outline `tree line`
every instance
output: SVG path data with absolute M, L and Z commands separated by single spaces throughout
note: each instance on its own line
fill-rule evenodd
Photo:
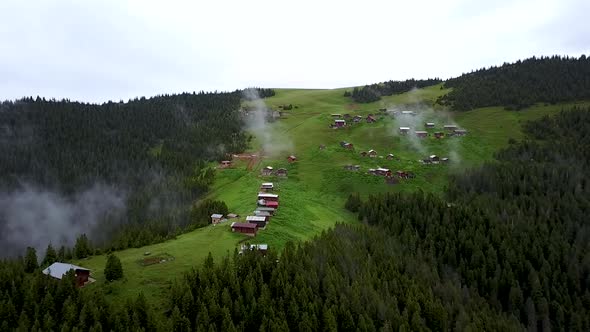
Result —
M 361 88 L 357 87 L 353 88 L 352 92 L 347 90 L 343 93 L 345 97 L 351 97 L 355 102 L 362 103 L 368 103 L 377 101 L 381 99 L 381 96 L 390 96 L 394 94 L 399 94 L 410 91 L 415 88 L 422 88 L 438 84 L 443 81 L 441 79 L 436 78 L 432 79 L 418 80 L 412 79 L 401 81 L 392 81 L 394 80 L 362 86 Z
M 445 81 L 444 88 L 453 88 L 449 93 L 438 98 L 437 103 L 448 106 L 457 111 L 465 111 L 480 107 L 503 106 L 509 109 L 518 110 L 532 105 L 539 102 L 554 104 L 560 102 L 590 99 L 590 59 L 583 55 L 578 58 L 555 56 L 549 57 L 531 58 L 488 68 L 483 68 Z

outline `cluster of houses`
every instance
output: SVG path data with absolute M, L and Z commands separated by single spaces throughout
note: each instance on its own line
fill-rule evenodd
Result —
M 443 128 L 448 132 L 450 132 L 449 136 L 464 136 L 467 134 L 467 130 L 463 129 L 459 129 L 456 125 L 444 125 Z M 415 130 L 414 133 L 417 137 L 425 138 L 431 135 L 425 130 Z M 406 135 L 410 133 L 411 129 L 410 127 L 399 127 L 399 133 L 402 135 Z M 433 136 L 438 139 L 445 137 L 445 132 L 433 132 Z M 424 126 L 428 129 L 432 129 L 435 128 L 435 123 L 431 122 L 426 122 Z
M 251 236 L 256 236 L 258 229 L 264 229 L 270 221 L 270 219 L 278 208 L 279 204 L 279 195 L 273 193 L 274 189 L 274 184 L 270 182 L 266 182 L 261 185 L 257 198 L 256 209 L 253 213 L 245 218 L 245 222 L 233 222 L 231 225 L 232 232 L 236 232 Z
M 267 166 L 261 169 L 261 175 L 264 176 L 270 176 L 274 175 L 280 177 L 286 177 L 287 175 L 287 170 L 284 168 L 280 168 L 276 170 L 271 166 Z
M 353 117 L 349 114 L 332 114 L 333 122 L 330 126 L 330 128 L 336 129 L 346 127 L 347 125 L 347 120 L 352 121 L 352 123 L 359 123 L 363 120 L 363 116 L 357 115 Z M 376 117 L 372 114 L 368 114 L 365 118 L 366 123 L 373 123 L 377 121 Z
M 443 163 L 447 163 L 449 162 L 449 158 L 447 157 L 440 158 L 439 156 L 435 155 L 431 155 L 427 158 L 423 158 L 425 159 L 420 160 L 421 163 L 426 165 Z

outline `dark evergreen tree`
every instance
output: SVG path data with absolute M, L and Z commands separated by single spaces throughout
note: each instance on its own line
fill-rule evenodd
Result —
M 38 262 L 37 258 L 36 251 L 35 249 L 31 247 L 27 247 L 26 252 L 26 254 L 24 260 L 24 268 L 25 272 L 30 273 L 34 271 L 38 268 Z
M 111 281 L 117 280 L 122 278 L 123 276 L 123 271 L 122 264 L 119 258 L 113 254 L 109 254 L 107 258 L 107 260 L 104 271 L 104 275 L 106 280 Z

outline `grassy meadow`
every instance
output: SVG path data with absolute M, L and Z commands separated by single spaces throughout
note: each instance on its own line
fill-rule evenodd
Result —
M 258 190 L 261 182 L 273 181 L 280 198 L 280 207 L 268 226 L 252 239 L 231 232 L 228 222 L 195 230 L 165 242 L 140 248 L 124 250 L 116 253 L 123 263 L 125 279 L 105 286 L 111 297 L 121 298 L 135 297 L 141 290 L 155 304 L 164 305 L 162 294 L 175 278 L 180 277 L 183 272 L 200 265 L 209 252 L 216 258 L 232 253 L 241 241 L 247 240 L 253 243 L 268 243 L 272 249 L 281 249 L 287 241 L 305 241 L 338 223 L 356 222 L 352 214 L 342 208 L 349 192 L 358 192 L 364 195 L 378 192 L 419 190 L 440 193 L 445 185 L 448 174 L 493 158 L 493 153 L 507 144 L 509 138 L 522 139 L 521 125 L 524 121 L 560 111 L 565 105 L 539 105 L 518 112 L 495 108 L 485 108 L 463 113 L 451 113 L 430 106 L 437 97 L 447 92 L 438 85 L 390 97 L 371 104 L 355 104 L 342 95 L 346 89 L 322 90 L 276 89 L 276 96 L 264 100 L 267 106 L 277 109 L 279 105 L 291 104 L 295 107 L 279 120 L 268 125 L 263 136 L 255 131 L 250 152 L 257 153 L 267 146 L 262 157 L 250 172 L 245 161 L 236 161 L 233 168 L 217 171 L 215 183 L 208 197 L 225 201 L 231 211 L 240 215 L 242 220 L 255 209 Z M 423 129 L 423 121 L 435 122 L 437 127 L 429 132 L 442 131 L 442 124 L 455 123 L 469 131 L 468 136 L 446 138 L 439 140 L 432 137 L 417 139 L 398 135 L 398 128 L 406 122 L 420 120 L 422 124 L 414 126 L 418 131 Z M 424 116 L 418 116 L 416 120 L 409 120 L 378 113 L 379 108 L 388 108 L 424 101 Z M 387 185 L 383 178 L 367 174 L 367 169 L 379 167 L 410 171 L 416 174 L 416 179 L 401 180 L 397 185 Z M 371 112 L 379 120 L 375 123 L 361 123 L 335 130 L 330 128 L 333 113 L 367 116 Z M 96 282 L 91 288 L 104 284 L 103 272 L 106 256 L 96 256 L 74 263 L 91 269 Z M 288 178 L 261 177 L 260 169 L 267 166 L 288 168 Z M 418 160 L 431 154 L 452 158 L 448 165 L 422 165 Z M 175 258 L 162 263 L 146 266 L 139 264 L 147 251 L 151 256 L 168 255 Z M 380 155 L 376 158 L 361 157 L 359 153 L 373 148 Z M 357 164 L 361 166 L 359 173 L 342 169 L 345 164 Z M 353 152 L 340 147 L 339 141 L 347 141 L 355 145 Z M 299 159 L 290 165 L 286 159 L 292 153 Z M 388 160 L 383 157 L 390 152 L 400 159 Z M 327 146 L 322 150 L 318 149 L 320 144 Z

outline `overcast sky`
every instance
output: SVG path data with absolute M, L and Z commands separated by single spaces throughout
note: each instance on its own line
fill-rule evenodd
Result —
M 96 102 L 187 91 L 231 90 L 251 86 L 274 87 L 329 88 L 350 86 L 395 79 L 438 77 L 447 78 L 478 68 L 537 55 L 573 55 L 590 54 L 590 0 L 501 0 L 497 1 L 441 0 L 326 1 L 322 0 L 270 1 L 189 0 L 185 1 L 61 0 L 0 0 L 0 99 L 12 99 L 24 96 L 42 96 Z

